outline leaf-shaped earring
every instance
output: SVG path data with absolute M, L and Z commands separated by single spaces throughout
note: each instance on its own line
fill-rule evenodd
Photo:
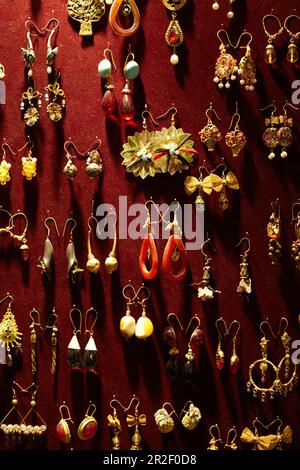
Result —
M 44 226 L 46 227 L 47 233 L 44 245 L 44 253 L 42 257 L 39 257 L 37 267 L 41 269 L 43 273 L 47 276 L 50 281 L 53 275 L 52 271 L 53 267 L 54 251 L 52 243 L 50 237 L 50 228 L 48 224 L 51 220 L 53 222 L 58 236 L 59 236 L 59 233 L 56 221 L 53 217 L 47 217 L 44 221 Z
M 79 267 L 79 265 L 75 252 L 75 248 L 73 240 L 73 232 L 77 224 L 75 219 L 71 217 L 66 220 L 63 232 L 63 237 L 65 234 L 66 228 L 69 222 L 73 222 L 73 227 L 71 228 L 69 241 L 67 247 L 66 252 L 67 264 L 67 268 L 68 276 L 72 283 L 74 283 L 80 273 L 84 271 L 83 269 Z
M 67 354 L 67 362 L 70 367 L 80 367 L 81 363 L 81 348 L 77 336 L 78 332 L 80 335 L 82 331 L 82 314 L 80 309 L 74 306 L 70 311 L 69 315 L 71 323 L 73 327 L 73 335 L 68 345 Z M 79 316 L 79 328 L 77 328 L 74 321 L 73 316 L 76 311 Z
M 89 369 L 95 369 L 98 363 L 98 356 L 97 347 L 94 338 L 94 332 L 93 330 L 98 317 L 98 313 L 95 308 L 91 307 L 90 309 L 86 311 L 85 318 L 85 334 L 90 336 L 89 337 L 88 341 L 85 347 L 82 359 L 82 367 Z M 94 318 L 89 329 L 88 327 L 88 318 L 93 312 Z

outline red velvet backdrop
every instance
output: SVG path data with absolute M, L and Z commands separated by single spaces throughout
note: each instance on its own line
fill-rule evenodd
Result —
M 0 204 L 11 211 L 24 210 L 29 219 L 30 261 L 26 269 L 14 250 L 1 248 L 0 271 L 1 298 L 8 290 L 14 297 L 13 310 L 24 337 L 24 359 L 22 368 L 16 371 L 5 366 L 1 367 L 0 411 L 2 417 L 10 407 L 10 384 L 13 377 L 24 387 L 31 383 L 29 328 L 29 312 L 34 306 L 40 310 L 43 325 L 55 305 L 59 317 L 59 354 L 57 379 L 50 374 L 51 349 L 48 337 L 39 341 L 38 410 L 48 424 L 48 449 L 61 448 L 54 431 L 59 418 L 58 406 L 64 399 L 70 408 L 76 426 L 84 415 L 89 400 L 96 401 L 99 432 L 92 441 L 80 442 L 75 436 L 74 449 L 111 449 L 111 443 L 106 420 L 113 393 L 126 405 L 134 393 L 141 399 L 141 412 L 147 413 L 148 423 L 143 429 L 143 447 L 151 449 L 206 449 L 209 438 L 208 427 L 218 422 L 225 440 L 228 428 L 235 424 L 239 434 L 257 416 L 267 424 L 278 415 L 294 430 L 293 448 L 299 448 L 299 389 L 277 401 L 257 402 L 245 392 L 249 364 L 260 356 L 260 322 L 268 316 L 276 328 L 282 315 L 288 316 L 290 336 L 298 339 L 299 277 L 288 253 L 294 236 L 291 220 L 291 205 L 299 196 L 299 121 L 297 112 L 288 108 L 295 120 L 295 141 L 287 159 L 267 160 L 268 151 L 262 143 L 264 120 L 259 109 L 276 99 L 279 109 L 291 96 L 291 83 L 299 74 L 299 68 L 288 63 L 285 57 L 288 44 L 287 33 L 278 40 L 278 64 L 272 67 L 264 63 L 265 37 L 262 26 L 262 16 L 271 12 L 268 0 L 237 0 L 235 19 L 227 20 L 225 1 L 218 12 L 212 12 L 211 1 L 201 2 L 190 0 L 178 14 L 185 36 L 184 45 L 179 49 L 180 63 L 175 69 L 169 62 L 170 51 L 163 38 L 169 18 L 161 1 L 137 1 L 141 11 L 141 26 L 137 35 L 128 40 L 115 36 L 109 27 L 107 14 L 94 27 L 94 38 L 84 41 L 78 34 L 79 26 L 68 18 L 65 0 L 25 0 L 6 2 L 1 0 L 0 61 L 6 67 L 7 104 L 1 107 L 1 139 L 6 138 L 15 150 L 26 143 L 26 130 L 19 111 L 20 97 L 25 88 L 24 65 L 19 49 L 26 46 L 25 20 L 30 16 L 41 28 L 53 15 L 61 21 L 58 39 L 59 52 L 55 67 L 59 66 L 67 101 L 66 116 L 61 124 L 55 125 L 49 121 L 43 105 L 40 123 L 29 132 L 35 144 L 34 154 L 38 156 L 38 177 L 27 183 L 21 175 L 20 153 L 12 163 L 12 182 L 0 188 Z M 85 265 L 87 222 L 93 197 L 96 205 L 102 201 L 118 206 L 119 195 L 127 195 L 129 203 L 147 200 L 151 195 L 156 202 L 188 201 L 183 188 L 184 175 L 169 176 L 141 181 L 126 174 L 121 164 L 120 152 L 126 135 L 135 131 L 132 125 L 122 128 L 120 121 L 106 121 L 100 106 L 102 94 L 97 65 L 109 40 L 119 69 L 113 79 L 118 100 L 124 83 L 122 71 L 129 41 L 142 71 L 133 88 L 138 117 L 146 101 L 154 115 L 163 114 L 174 101 L 178 109 L 178 124 L 193 136 L 199 157 L 193 174 L 206 157 L 210 169 L 214 169 L 223 156 L 238 177 L 241 190 L 236 192 L 231 211 L 225 214 L 219 209 L 216 196 L 208 199 L 206 227 L 217 250 L 212 262 L 217 287 L 223 292 L 211 306 L 202 305 L 188 285 L 190 281 L 200 279 L 204 262 L 200 252 L 189 252 L 190 278 L 180 285 L 171 284 L 162 275 L 150 283 L 151 301 L 149 312 L 155 327 L 153 336 L 141 345 L 134 340 L 125 343 L 119 333 L 119 320 L 126 310 L 121 290 L 130 278 L 136 287 L 142 282 L 137 263 L 141 241 L 123 240 L 118 243 L 119 271 L 111 277 L 102 270 L 99 276 L 85 272 L 78 286 L 68 286 L 65 255 L 67 240 L 52 233 L 55 256 L 55 282 L 43 282 L 36 263 L 43 250 L 45 232 L 43 222 L 48 212 L 56 218 L 60 231 L 72 210 L 77 222 L 75 242 L 81 266 Z M 161 339 L 168 312 L 176 312 L 186 325 L 193 314 L 200 316 L 206 337 L 197 359 L 198 379 L 193 385 L 172 384 L 166 374 L 167 348 Z M 238 84 L 228 91 L 219 92 L 213 81 L 215 61 L 218 55 L 219 42 L 216 34 L 222 23 L 236 42 L 244 28 L 253 34 L 253 51 L 258 71 L 258 83 L 254 93 L 244 91 Z M 100 313 L 95 335 L 100 357 L 99 376 L 71 371 L 66 362 L 67 345 L 73 335 L 68 312 L 74 303 L 85 312 L 92 304 Z M 207 155 L 196 133 L 206 124 L 205 111 L 211 100 L 222 120 L 219 124 L 224 135 L 227 130 L 237 99 L 241 115 L 241 126 L 247 137 L 247 149 L 235 161 L 222 141 L 219 153 Z M 72 184 L 62 173 L 65 162 L 64 141 L 71 137 L 81 150 L 88 148 L 97 135 L 101 137 L 104 163 L 103 176 L 99 181 L 88 180 L 84 170 L 85 161 L 77 161 L 80 171 Z M 221 315 L 229 322 L 236 319 L 242 323 L 238 344 L 241 366 L 237 376 L 233 378 L 227 366 L 221 374 L 216 370 L 214 359 L 217 345 L 216 318 Z M 189 398 L 200 407 L 203 417 L 198 429 L 189 433 L 179 424 L 172 435 L 163 436 L 155 427 L 153 413 L 166 401 L 171 401 L 179 412 Z M 280 198 L 283 227 L 284 258 L 277 268 L 271 267 L 267 254 L 266 224 L 270 213 L 270 202 Z M 233 247 L 247 230 L 251 239 L 251 266 L 255 290 L 252 300 L 247 305 L 236 292 L 239 275 L 239 250 Z M 36 62 L 34 66 L 37 88 L 41 90 L 47 85 L 46 58 L 46 39 L 36 43 Z M 296 0 L 285 3 L 274 0 L 271 6 L 282 21 L 299 5 Z M 112 243 L 95 240 L 94 253 L 104 262 Z M 123 426 L 121 449 L 128 449 L 130 444 L 127 426 L 121 415 Z M 281 342 L 269 346 L 278 362 L 283 354 Z M 186 351 L 187 340 L 179 333 L 179 346 L 182 359 Z M 165 241 L 158 241 L 159 257 L 161 261 Z M 231 353 L 231 342 L 225 344 L 227 362 Z

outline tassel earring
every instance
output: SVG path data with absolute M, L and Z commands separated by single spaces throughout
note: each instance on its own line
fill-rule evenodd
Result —
M 70 232 L 70 236 L 66 252 L 68 277 L 73 284 L 74 283 L 78 277 L 79 274 L 84 271 L 83 269 L 79 267 L 78 261 L 76 257 L 75 250 L 75 248 L 73 240 L 73 232 L 77 224 L 76 220 L 72 217 L 67 219 L 65 223 L 63 233 L 63 237 L 65 234 L 66 228 L 69 222 L 73 222 L 73 227 L 72 227 Z
M 273 43 L 274 40 L 283 32 L 284 28 L 281 23 L 279 18 L 273 14 L 269 14 L 264 16 L 262 22 L 264 31 L 268 39 L 267 40 L 267 45 L 265 51 L 264 59 L 266 63 L 270 65 L 274 64 L 277 60 L 277 57 Z M 270 34 L 267 29 L 266 25 L 267 21 L 272 19 L 276 21 L 279 27 L 277 32 L 273 34 Z
M 53 275 L 53 269 L 54 251 L 52 243 L 50 237 L 50 228 L 48 224 L 51 220 L 53 222 L 58 236 L 59 236 L 59 233 L 56 221 L 53 217 L 47 217 L 44 221 L 44 226 L 46 227 L 47 233 L 44 245 L 44 253 L 42 257 L 39 257 L 37 267 L 41 269 L 43 274 L 45 274 L 50 281 Z
M 135 110 L 134 103 L 132 97 L 132 84 L 134 79 L 137 78 L 140 72 L 138 63 L 134 60 L 135 58 L 134 54 L 131 51 L 131 46 L 129 46 L 128 53 L 125 62 L 123 72 L 124 70 L 124 75 L 126 82 L 122 92 L 121 115 L 123 119 L 127 121 L 133 119 L 135 114 Z
M 250 251 L 251 247 L 250 240 L 248 236 L 248 232 L 246 232 L 245 237 L 244 236 L 236 246 L 236 248 L 240 246 L 244 241 L 248 243 L 248 247 L 244 252 L 244 253 L 240 255 L 242 259 L 242 261 L 240 264 L 240 279 L 239 284 L 237 288 L 237 292 L 242 295 L 246 297 L 247 301 L 248 299 L 248 295 L 251 294 L 252 290 L 252 282 L 249 271 L 249 265 L 247 261 L 248 259 L 248 254 Z
M 280 258 L 281 258 L 281 254 L 282 246 L 280 242 L 281 234 L 281 224 L 280 207 L 278 197 L 277 200 L 271 203 L 272 210 L 267 227 L 267 235 L 269 239 L 268 250 L 268 255 L 270 259 L 272 265 L 277 265 Z
M 98 313 L 95 308 L 91 307 L 85 314 L 85 335 L 89 335 L 88 341 L 85 347 L 82 359 L 82 366 L 90 370 L 94 370 L 98 363 L 98 356 L 97 347 L 94 338 L 94 327 L 96 323 L 98 317 Z M 88 322 L 88 318 L 93 314 L 94 317 L 91 324 L 90 328 L 87 328 Z
M 57 364 L 58 342 L 58 331 L 57 324 L 58 316 L 55 312 L 55 308 L 53 308 L 53 313 L 49 316 L 47 324 L 45 328 L 46 332 L 48 328 L 50 331 L 51 329 L 51 349 L 52 353 L 51 364 L 51 375 L 55 375 L 57 368 Z
M 80 367 L 81 363 L 81 348 L 76 334 L 81 334 L 82 330 L 82 314 L 80 310 L 74 306 L 70 311 L 69 315 L 70 319 L 73 329 L 73 335 L 68 345 L 67 354 L 67 362 L 70 367 L 75 368 Z M 76 311 L 79 317 L 79 328 L 77 328 L 74 321 L 73 316 Z
M 117 247 L 117 230 L 116 226 L 117 220 L 117 216 L 115 212 L 111 212 L 107 215 L 107 219 L 110 216 L 114 216 L 115 219 L 114 224 L 114 239 L 112 249 L 109 254 L 107 258 L 105 260 L 105 267 L 108 274 L 111 274 L 118 269 L 118 262 L 116 253 Z
M 114 91 L 114 86 L 112 83 L 112 70 L 118 71 L 117 69 L 112 51 L 109 44 L 104 51 L 104 59 L 101 60 L 98 65 L 98 72 L 101 78 L 107 81 L 104 86 L 105 92 L 102 99 L 101 104 L 102 109 L 107 117 L 111 116 L 114 112 L 117 106 L 117 102 L 116 97 Z

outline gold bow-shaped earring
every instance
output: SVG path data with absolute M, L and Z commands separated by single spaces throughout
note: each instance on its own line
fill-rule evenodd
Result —
M 287 444 L 291 444 L 292 442 L 293 432 L 290 426 L 288 424 L 284 429 L 282 433 L 283 434 L 278 434 L 278 445 L 280 449 L 281 447 L 281 443 Z
M 205 205 L 203 197 L 203 192 L 209 195 L 212 193 L 213 187 L 212 189 L 211 175 L 205 166 L 199 166 L 199 172 L 200 176 L 197 178 L 193 176 L 187 176 L 184 183 L 185 192 L 189 195 L 193 194 L 198 189 L 198 194 L 196 198 L 195 203 L 196 207 L 199 212 L 203 212 L 205 209 Z M 203 178 L 202 169 L 204 169 L 209 175 Z
M 254 435 L 254 434 L 247 426 L 243 431 L 240 437 L 241 441 L 247 444 L 254 444 L 253 449 L 258 450 L 272 450 L 276 448 L 279 442 L 279 439 L 277 435 L 271 434 L 266 436 L 262 436 Z
M 141 441 L 142 439 L 139 430 L 139 426 L 145 426 L 147 423 L 147 419 L 145 414 L 140 414 L 139 416 L 139 412 L 138 408 L 140 403 L 140 400 L 136 397 L 134 395 L 126 411 L 130 409 L 134 400 L 137 400 L 137 403 L 135 407 L 135 412 L 134 416 L 132 415 L 127 415 L 126 420 L 127 424 L 129 428 L 135 426 L 134 434 L 132 437 L 132 444 L 130 450 L 140 450 L 142 449 L 141 445 Z
M 226 188 L 234 190 L 239 190 L 239 184 L 236 176 L 231 170 L 226 173 L 227 169 L 226 165 L 223 163 L 216 167 L 210 175 L 211 181 L 212 189 L 220 194 L 219 199 L 219 203 L 220 207 L 224 210 L 228 209 L 229 203 L 226 193 Z M 220 166 L 224 168 L 221 176 L 214 173 Z

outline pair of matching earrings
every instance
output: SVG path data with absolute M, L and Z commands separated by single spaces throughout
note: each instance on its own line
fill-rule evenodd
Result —
M 67 356 L 67 362 L 70 367 L 77 368 L 81 366 L 87 369 L 94 370 L 98 363 L 98 353 L 96 344 L 94 338 L 94 327 L 98 317 L 98 313 L 96 309 L 92 307 L 85 312 L 85 335 L 89 335 L 89 338 L 84 349 L 83 355 L 82 355 L 80 346 L 77 335 L 82 333 L 82 314 L 80 309 L 73 306 L 69 314 L 71 323 L 73 327 L 73 335 L 68 345 Z M 73 316 L 76 311 L 79 317 L 79 328 L 76 327 Z M 88 329 L 89 316 L 93 316 L 90 327 Z
M 92 439 L 95 435 L 98 428 L 98 424 L 96 419 L 94 415 L 96 411 L 96 405 L 90 401 L 87 410 L 83 419 L 79 425 L 77 430 L 77 434 L 80 440 L 87 440 Z M 72 434 L 69 423 L 75 424 L 74 423 L 71 416 L 69 408 L 64 401 L 63 404 L 59 407 L 59 411 L 61 416 L 60 420 L 56 426 L 56 435 L 59 440 L 66 445 L 70 445 L 72 438 Z
M 124 298 L 127 302 L 126 314 L 121 318 L 120 323 L 120 332 L 123 337 L 127 340 L 135 335 L 139 339 L 146 339 L 152 335 L 153 331 L 153 323 L 147 316 L 145 305 L 146 301 L 150 298 L 150 291 L 143 283 L 137 292 L 131 284 L 127 284 L 122 290 L 122 294 Z M 136 304 L 136 302 L 141 305 L 142 309 L 142 313 L 137 322 L 131 314 L 130 306 Z M 139 295 L 145 290 L 146 295 L 141 301 Z M 126 291 L 131 290 L 133 294 L 131 297 L 126 295 Z
M 34 144 L 28 135 L 28 141 L 18 152 L 23 151 L 28 145 L 29 147 L 26 156 L 22 157 L 21 164 L 22 162 L 22 175 L 28 180 L 32 180 L 36 175 L 36 170 L 37 158 L 32 156 L 32 151 Z M 10 175 L 11 164 L 7 160 L 6 152 L 5 147 L 7 147 L 11 154 L 14 155 L 16 154 L 7 142 L 2 143 L 2 158 L 0 164 L 0 184 L 5 186 L 7 182 L 11 181 L 11 173 Z
M 225 365 L 225 355 L 222 349 L 222 341 L 223 337 L 230 335 L 231 330 L 234 326 L 238 326 L 232 340 L 233 344 L 233 348 L 232 353 L 230 360 L 230 369 L 231 373 L 235 375 L 238 371 L 239 367 L 239 356 L 237 355 L 236 346 L 237 337 L 240 329 L 240 324 L 237 320 L 233 320 L 228 328 L 226 323 L 224 319 L 221 317 L 216 321 L 215 325 L 217 329 L 218 333 L 218 344 L 216 354 L 216 366 L 218 370 L 222 370 Z M 222 334 L 219 324 L 223 324 L 225 333 Z
M 236 45 L 233 45 L 226 30 L 221 29 L 217 32 L 217 36 L 221 43 L 220 48 L 220 54 L 215 65 L 215 72 L 214 83 L 216 83 L 220 90 L 224 88 L 229 89 L 231 85 L 229 80 L 235 81 L 238 74 L 240 85 L 245 86 L 245 90 L 252 91 L 254 90 L 254 86 L 257 82 L 256 75 L 256 66 L 251 54 L 251 49 L 250 45 L 253 38 L 249 32 L 245 31 L 241 34 Z M 239 46 L 241 41 L 244 36 L 249 37 L 248 43 L 244 46 L 240 46 L 242 48 L 246 48 L 246 53 L 241 59 L 237 67 L 237 61 L 227 50 L 230 45 L 235 51 Z M 228 43 L 224 43 L 220 36 L 221 32 L 225 34 Z
M 102 171 L 103 167 L 102 160 L 100 152 L 101 144 L 101 140 L 96 136 L 96 141 L 90 146 L 88 150 L 83 153 L 79 152 L 79 151 L 75 145 L 70 139 L 64 143 L 64 147 L 66 154 L 67 162 L 63 170 L 64 175 L 68 177 L 72 181 L 76 176 L 78 172 L 78 168 L 74 163 L 75 156 L 70 153 L 70 147 L 71 145 L 76 152 L 77 156 L 86 157 L 86 173 L 89 178 L 97 178 Z
M 199 346 L 203 343 L 204 337 L 204 333 L 200 328 L 201 322 L 197 315 L 192 317 L 185 332 L 186 335 L 193 322 L 196 321 L 197 325 L 192 332 L 188 344 L 188 350 L 185 356 L 186 360 L 182 367 L 180 366 L 179 355 L 179 350 L 177 346 L 176 335 L 174 327 L 171 325 L 170 318 L 175 317 L 180 328 L 183 332 L 183 327 L 178 317 L 174 312 L 167 315 L 167 321 L 169 326 L 164 329 L 163 338 L 169 348 L 169 358 L 166 367 L 167 372 L 170 379 L 175 380 L 182 378 L 184 381 L 189 382 L 193 379 L 195 368 L 194 359 L 195 361 L 195 355 L 193 349 L 199 348 Z
M 261 109 L 261 111 L 265 110 L 270 107 L 273 107 L 270 117 L 265 119 L 265 124 L 266 128 L 263 134 L 262 138 L 265 146 L 269 148 L 270 152 L 267 159 L 271 160 L 274 159 L 276 155 L 274 151 L 277 147 L 281 147 L 281 152 L 280 154 L 281 158 L 286 158 L 288 154 L 286 149 L 293 143 L 294 138 L 292 130 L 293 122 L 293 118 L 287 116 L 286 106 L 289 106 L 295 109 L 298 109 L 290 103 L 286 103 L 283 107 L 284 114 L 277 116 L 273 115 L 277 109 L 274 103 Z
M 236 102 L 236 111 L 232 117 L 229 129 L 225 136 L 225 142 L 227 146 L 231 149 L 233 157 L 238 157 L 240 153 L 246 144 L 246 138 L 244 133 L 240 130 L 239 125 L 240 119 L 240 115 L 238 111 L 238 105 Z M 217 113 L 213 108 L 212 102 L 209 107 L 205 113 L 208 120 L 206 126 L 200 130 L 199 135 L 201 142 L 206 144 L 208 152 L 214 151 L 217 143 L 221 141 L 222 137 L 222 133 L 218 128 L 213 122 L 210 116 L 210 113 L 214 113 L 217 119 L 221 121 Z M 232 131 L 233 125 L 236 118 L 236 122 Z
M 234 18 L 235 15 L 234 14 L 233 7 L 232 7 L 235 1 L 236 0 L 229 0 L 229 9 L 227 13 L 227 18 L 230 19 Z M 220 4 L 219 0 L 215 0 L 212 5 L 212 9 L 215 11 L 218 11 L 220 8 Z
M 217 451 L 220 450 L 231 450 L 233 451 L 238 450 L 237 444 L 235 442 L 237 438 L 237 432 L 235 426 L 234 426 L 228 431 L 225 445 L 223 445 L 223 441 L 222 441 L 220 429 L 218 425 L 219 424 L 213 424 L 209 429 L 209 433 L 211 437 L 207 450 Z M 216 430 L 216 433 L 213 431 Z
M 192 283 L 191 286 L 197 286 L 197 291 L 198 299 L 199 297 L 203 303 L 214 298 L 215 294 L 221 294 L 221 291 L 214 289 L 213 284 L 212 271 L 210 262 L 212 259 L 204 251 L 205 245 L 210 244 L 212 251 L 216 251 L 211 242 L 210 238 L 207 238 L 203 243 L 201 247 L 201 252 L 205 260 L 203 268 L 202 280 L 197 283 Z
M 117 410 L 113 403 L 115 403 L 119 405 L 126 414 L 129 411 L 135 401 L 137 402 L 134 409 L 134 415 L 127 414 L 126 419 L 127 426 L 130 428 L 134 428 L 134 433 L 132 436 L 132 444 L 130 450 L 142 450 L 141 444 L 142 440 L 139 428 L 141 426 L 145 426 L 147 423 L 147 418 L 145 414 L 140 414 L 139 411 L 140 401 L 134 394 L 128 406 L 129 407 L 124 407 L 114 396 L 110 403 L 113 413 L 108 415 L 107 418 L 108 423 L 107 424 L 111 431 L 112 437 L 113 450 L 120 450 L 120 434 L 122 431 L 121 422 L 117 414 Z
M 106 80 L 104 87 L 106 90 L 102 99 L 101 105 L 104 112 L 107 117 L 112 116 L 116 109 L 117 105 L 117 100 L 114 91 L 114 86 L 112 83 L 112 74 L 113 68 L 116 72 L 117 69 L 112 51 L 109 45 L 104 51 L 104 59 L 101 60 L 98 65 L 98 72 L 102 78 Z M 127 121 L 133 119 L 135 114 L 135 109 L 132 97 L 132 87 L 133 81 L 139 76 L 139 65 L 135 60 L 135 56 L 129 45 L 129 50 L 125 62 L 123 71 L 126 82 L 122 92 L 121 110 L 120 110 L 122 118 Z
M 156 425 L 159 431 L 164 434 L 172 432 L 175 427 L 175 423 L 172 414 L 180 421 L 183 426 L 186 430 L 191 431 L 195 429 L 198 425 L 202 417 L 201 414 L 200 409 L 194 405 L 192 401 L 187 401 L 182 410 L 179 416 L 172 404 L 168 402 L 164 403 L 160 409 L 155 412 L 154 417 Z M 166 407 L 168 406 L 171 408 L 171 412 L 169 413 Z
M 31 362 L 31 369 L 33 377 L 36 378 L 37 372 L 37 334 L 36 327 L 45 332 L 46 331 L 51 330 L 51 347 L 52 351 L 51 368 L 51 374 L 55 375 L 57 367 L 58 338 L 58 331 L 57 324 L 58 316 L 55 312 L 55 308 L 53 308 L 53 313 L 49 316 L 48 321 L 45 327 L 42 327 L 40 320 L 40 316 L 39 311 L 34 307 L 30 313 L 31 324 L 30 322 L 30 330 Z
M 300 37 L 300 31 L 294 33 L 289 29 L 288 24 L 293 19 L 300 20 L 299 16 L 294 14 L 287 17 L 285 20 L 283 25 L 278 17 L 272 14 L 264 15 L 262 22 L 264 31 L 268 39 L 268 43 L 266 47 L 264 56 L 265 62 L 269 64 L 273 64 L 277 61 L 277 57 L 275 49 L 273 43 L 276 38 L 283 33 L 284 29 L 287 32 L 290 38 L 290 42 L 288 48 L 286 57 L 287 61 L 293 64 L 299 60 L 299 53 L 297 47 L 295 43 Z M 279 28 L 276 33 L 271 34 L 267 29 L 266 23 L 271 20 L 272 20 L 278 24 Z
M 47 44 L 47 56 L 46 60 L 47 66 L 47 72 L 49 76 L 52 74 L 54 61 L 59 49 L 51 45 L 52 38 L 58 33 L 59 21 L 55 18 L 51 18 L 41 32 L 31 20 L 26 21 L 25 26 L 27 30 L 27 48 L 21 48 L 21 53 L 24 58 L 25 65 L 28 70 L 28 76 L 29 86 L 26 91 L 22 93 L 21 108 L 23 114 L 23 118 L 27 126 L 31 127 L 35 125 L 40 118 L 38 109 L 43 105 L 41 99 L 42 95 L 34 86 L 33 67 L 35 60 L 35 55 L 31 35 L 31 27 L 41 36 L 44 35 L 44 29 L 46 33 L 50 32 Z M 53 84 L 49 83 L 45 88 L 45 100 L 47 104 L 47 113 L 50 120 L 54 122 L 60 121 L 63 116 L 63 110 L 66 105 L 65 94 L 59 83 L 59 72 Z M 54 27 L 49 29 L 50 24 L 54 22 Z
M 291 444 L 292 442 L 293 432 L 290 426 L 288 424 L 283 430 L 281 430 L 283 423 L 281 419 L 278 416 L 276 419 L 267 425 L 263 423 L 256 417 L 253 422 L 254 433 L 247 426 L 243 431 L 239 439 L 244 443 L 252 445 L 252 450 L 282 450 L 282 444 Z M 265 433 L 268 432 L 268 435 L 259 435 L 257 427 L 258 424 L 263 428 Z M 276 435 L 275 433 L 270 434 L 271 428 L 276 423 L 277 425 Z

